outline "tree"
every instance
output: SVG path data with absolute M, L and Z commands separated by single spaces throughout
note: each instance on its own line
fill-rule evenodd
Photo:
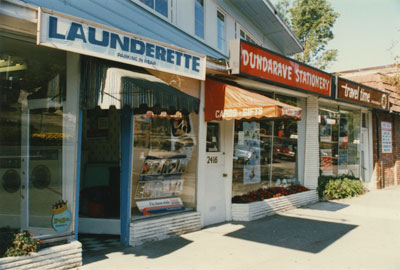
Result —
M 392 76 L 386 76 L 386 82 L 390 84 L 391 86 L 395 87 L 398 92 L 400 93 L 400 55 L 398 49 L 399 44 L 400 46 L 400 41 L 398 40 L 392 42 L 392 46 L 388 49 L 391 53 L 394 60 L 394 70 L 393 74 L 390 75 Z M 400 33 L 400 29 L 398 29 L 399 34 Z M 396 50 L 396 46 L 397 48 L 397 53 Z
M 340 14 L 336 12 L 327 0 L 279 0 L 279 1 L 276 7 L 281 16 L 297 36 L 304 47 L 304 52 L 294 55 L 295 59 L 307 64 L 311 65 L 320 69 L 326 69 L 330 63 L 336 60 L 337 52 L 335 49 L 327 50 L 326 46 L 334 37 L 332 30 L 333 25 Z

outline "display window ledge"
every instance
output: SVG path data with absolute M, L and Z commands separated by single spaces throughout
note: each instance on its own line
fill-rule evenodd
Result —
M 157 241 L 165 239 L 174 236 L 196 231 L 201 229 L 201 216 L 199 212 L 193 211 L 189 211 L 187 212 L 178 212 L 174 214 L 164 215 L 157 218 L 146 219 L 138 220 L 134 222 L 131 222 L 130 231 L 130 241 L 129 245 L 134 246 L 138 246 L 146 242 Z
M 316 190 L 311 190 L 309 191 L 305 191 L 298 193 L 281 197 L 277 197 L 260 201 L 253 202 L 247 203 L 232 203 L 232 220 L 237 221 L 250 221 L 260 219 L 264 217 L 273 215 L 278 213 L 284 211 L 300 207 L 306 205 L 318 202 L 319 200 L 318 194 Z
M 30 255 L 13 257 L 0 258 L 0 269 L 19 269 L 23 270 L 40 269 L 79 269 L 82 265 L 82 244 L 78 241 L 73 241 L 69 243 L 46 248 L 42 249 L 35 253 L 31 253 Z

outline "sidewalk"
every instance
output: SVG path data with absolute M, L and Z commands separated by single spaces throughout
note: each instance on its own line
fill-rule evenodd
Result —
M 400 186 L 370 192 L 360 197 L 336 201 L 316 203 L 307 207 L 288 211 L 278 215 L 251 222 L 230 222 L 211 227 L 195 232 L 157 242 L 146 244 L 136 248 L 128 247 L 91 256 L 84 256 L 84 269 L 152 269 L 174 270 L 185 269 L 227 269 L 231 270 L 254 269 L 352 269 L 356 270 L 375 269 L 400 269 Z

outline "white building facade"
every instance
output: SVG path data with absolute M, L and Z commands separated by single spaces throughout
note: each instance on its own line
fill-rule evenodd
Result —
M 231 220 L 231 198 L 259 188 L 299 184 L 315 190 L 321 170 L 319 134 L 320 128 L 319 104 L 321 99 L 329 101 L 335 98 L 333 76 L 285 57 L 302 51 L 302 45 L 280 17 L 269 1 L 218 0 L 154 0 L 74 1 L 7 0 L 0 2 L 1 76 L 1 126 L 0 156 L 4 198 L 0 203 L 1 226 L 29 229 L 44 239 L 63 238 L 77 238 L 79 233 L 113 234 L 121 236 L 121 242 L 126 245 L 135 245 L 199 229 L 205 226 Z M 298 113 L 269 117 L 233 117 L 229 119 L 208 119 L 208 96 L 216 97 L 219 86 L 257 93 Z M 324 79 L 324 91 L 292 83 L 300 73 Z M 251 71 L 243 68 L 244 51 L 260 55 L 260 66 Z M 253 116 L 249 109 L 246 116 Z

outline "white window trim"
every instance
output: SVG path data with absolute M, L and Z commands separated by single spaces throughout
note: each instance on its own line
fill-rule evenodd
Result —
M 148 11 L 158 17 L 172 24 L 173 15 L 172 1 L 174 0 L 167 0 L 168 2 L 167 7 L 168 5 L 168 12 L 167 10 L 168 17 L 166 17 L 162 14 L 156 11 L 155 8 L 151 8 L 138 0 L 130 0 L 142 8 Z
M 203 3 L 203 37 L 201 37 L 196 34 L 196 29 L 195 31 L 196 25 L 196 17 L 195 19 L 196 13 L 196 1 L 198 0 L 194 0 L 194 8 L 193 12 L 194 26 L 193 32 L 194 34 L 193 36 L 198 39 L 204 42 L 205 42 L 206 32 L 207 27 L 206 26 L 206 21 L 207 23 L 206 16 L 206 4 L 207 0 L 204 0 Z
M 236 37 L 240 39 L 241 39 L 240 31 L 242 31 L 253 40 L 255 44 L 260 46 L 264 47 L 264 45 L 256 36 L 246 29 L 243 25 L 238 22 L 236 22 L 237 27 L 236 32 L 237 30 Z M 245 40 L 247 41 L 246 38 Z
M 225 54 L 227 53 L 227 31 L 226 23 L 227 13 L 221 9 L 219 8 L 217 8 L 216 11 L 216 17 L 215 17 L 217 20 L 217 40 L 216 45 L 217 50 Z M 219 48 L 218 43 L 219 39 L 218 32 L 218 12 L 222 14 L 224 17 L 224 48 L 222 49 Z

